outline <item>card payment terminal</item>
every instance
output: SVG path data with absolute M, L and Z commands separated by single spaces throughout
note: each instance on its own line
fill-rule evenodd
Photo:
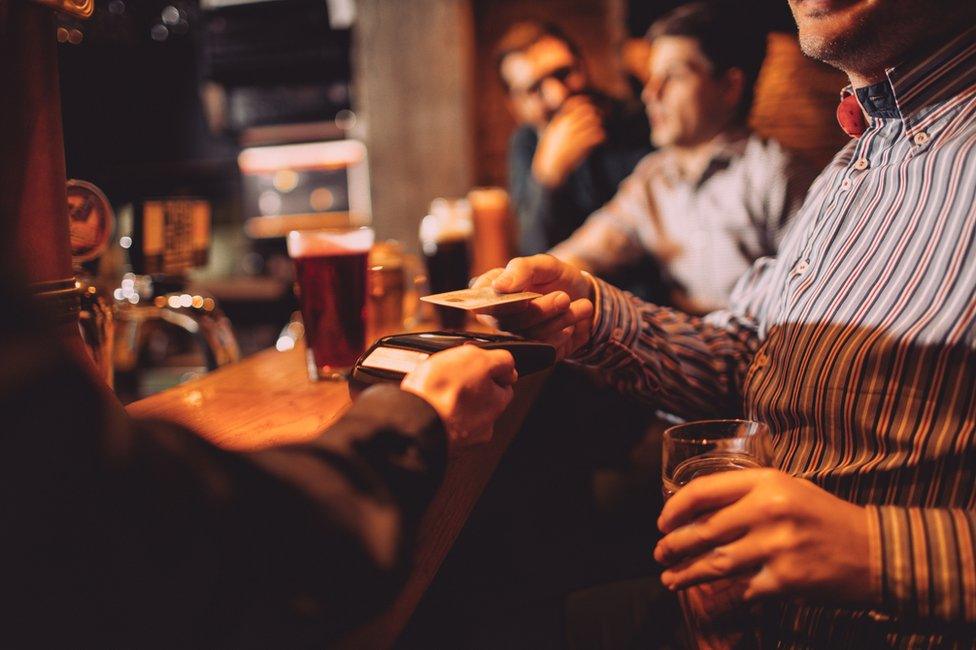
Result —
M 398 382 L 420 363 L 436 352 L 460 345 L 471 344 L 487 349 L 505 349 L 512 353 L 519 376 L 531 374 L 551 367 L 555 362 L 555 348 L 548 344 L 509 335 L 451 331 L 396 334 L 379 339 L 357 360 L 350 378 L 350 388 L 355 391 L 375 383 L 386 382 Z

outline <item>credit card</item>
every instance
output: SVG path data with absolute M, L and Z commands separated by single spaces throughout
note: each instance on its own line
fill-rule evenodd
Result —
M 437 294 L 421 297 L 422 301 L 442 306 L 452 307 L 469 311 L 489 308 L 498 305 L 528 301 L 539 297 L 543 294 L 531 292 L 507 293 L 508 294 L 499 293 L 489 287 L 485 287 L 477 289 L 467 289 Z

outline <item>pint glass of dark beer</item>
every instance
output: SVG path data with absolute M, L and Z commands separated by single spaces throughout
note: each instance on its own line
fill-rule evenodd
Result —
M 291 231 L 287 238 L 288 253 L 295 263 L 298 296 L 304 324 L 308 369 L 311 380 L 345 378 L 348 371 L 366 347 L 367 257 L 374 240 L 374 231 L 366 226 L 361 228 Z
M 426 262 L 430 292 L 434 294 L 467 288 L 470 277 L 471 266 L 469 245 L 472 232 L 471 210 L 467 200 L 456 200 L 436 199 L 431 205 L 431 214 L 422 219 L 420 231 L 420 242 Z M 436 309 L 443 329 L 464 329 L 467 316 L 466 311 L 437 305 Z

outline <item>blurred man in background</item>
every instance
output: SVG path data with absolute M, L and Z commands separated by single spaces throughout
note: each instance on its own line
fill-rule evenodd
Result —
M 577 232 L 551 250 L 552 254 L 598 275 L 610 276 L 650 254 L 667 279 L 666 301 L 694 314 L 724 307 L 735 282 L 757 258 L 775 254 L 785 228 L 802 203 L 814 173 L 777 143 L 752 133 L 747 125 L 757 78 L 764 59 L 766 34 L 739 7 L 717 2 L 696 2 L 677 8 L 654 23 L 647 34 L 651 47 L 648 80 L 642 95 L 651 124 L 653 144 L 660 149 L 643 158 L 610 202 L 594 212 Z
M 622 104 L 593 90 L 578 47 L 553 25 L 523 21 L 511 27 L 496 46 L 496 62 L 498 73 L 508 93 L 510 108 L 519 126 L 510 141 L 509 160 L 510 191 L 519 221 L 521 254 L 544 252 L 571 234 L 587 216 L 612 197 L 618 185 L 650 149 L 646 123 L 636 111 L 627 112 Z

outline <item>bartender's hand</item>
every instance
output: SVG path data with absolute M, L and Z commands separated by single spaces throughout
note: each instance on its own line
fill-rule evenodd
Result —
M 665 534 L 654 550 L 655 559 L 668 567 L 661 575 L 662 583 L 670 589 L 678 589 L 731 577 L 741 588 L 729 591 L 746 602 L 769 596 L 799 597 L 840 606 L 870 607 L 880 601 L 880 594 L 873 594 L 869 555 L 868 516 L 864 508 L 838 498 L 809 482 L 770 468 L 724 472 L 697 478 L 678 491 L 665 505 L 657 524 Z
M 587 96 L 577 95 L 567 100 L 540 134 L 539 141 L 532 163 L 532 174 L 539 183 L 550 189 L 561 186 L 569 175 L 590 153 L 594 148 L 604 142 L 606 138 L 601 113 Z
M 555 345 L 559 359 L 569 355 L 589 340 L 593 318 L 593 284 L 579 269 L 546 254 L 512 259 L 505 268 L 488 271 L 474 281 L 473 288 L 490 286 L 500 293 L 529 291 L 544 294 L 540 298 L 527 302 L 499 306 L 492 309 L 488 315 L 478 315 L 479 320 L 496 325 L 502 330 Z
M 512 399 L 513 385 L 517 379 L 514 360 L 510 352 L 503 350 L 486 350 L 470 345 L 464 345 L 434 354 L 405 376 L 401 383 L 401 389 L 419 396 L 432 405 L 445 424 L 451 447 L 465 446 L 489 441 L 493 433 L 493 424 Z

